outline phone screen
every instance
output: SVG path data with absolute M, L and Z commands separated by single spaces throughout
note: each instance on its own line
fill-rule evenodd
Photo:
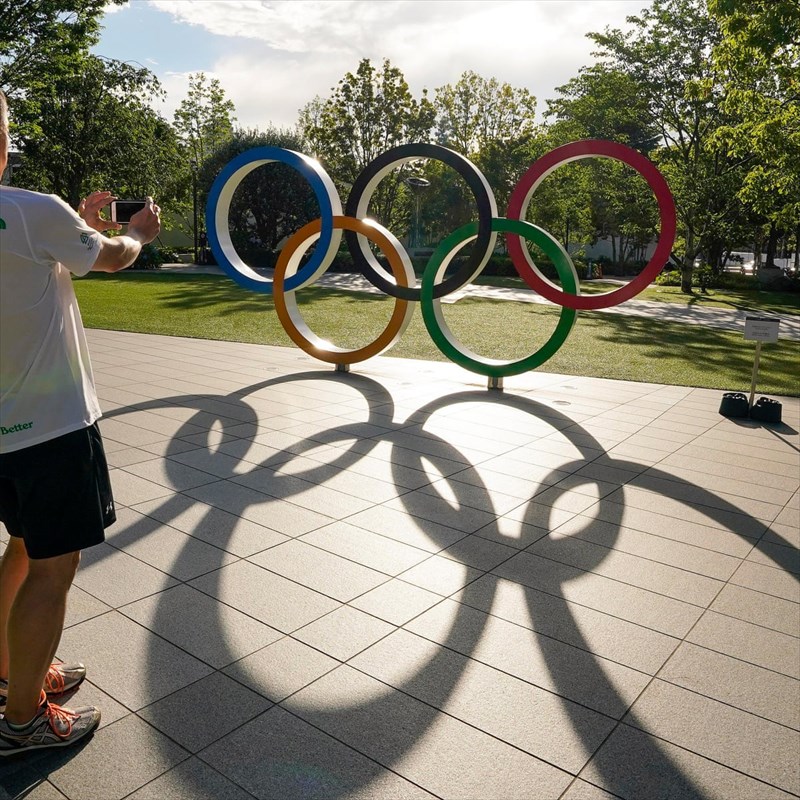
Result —
M 119 200 L 111 202 L 111 220 L 123 224 L 129 223 L 131 217 L 136 213 L 144 208 L 147 203 L 143 200 Z

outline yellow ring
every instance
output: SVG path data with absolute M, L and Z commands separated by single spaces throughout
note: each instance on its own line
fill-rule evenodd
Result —
M 288 239 L 276 263 L 273 279 L 273 297 L 276 311 L 283 328 L 295 344 L 311 356 L 329 363 L 348 365 L 376 356 L 390 348 L 401 336 L 410 322 L 414 307 L 408 300 L 396 298 L 394 310 L 387 326 L 374 342 L 364 347 L 353 350 L 346 350 L 322 339 L 310 330 L 299 311 L 294 290 L 284 291 L 285 279 L 295 274 L 300 266 L 300 260 L 307 250 L 320 236 L 322 221 L 318 219 L 307 224 Z M 399 241 L 385 228 L 374 221 L 342 216 L 333 216 L 333 229 L 343 229 L 360 234 L 376 244 L 386 256 L 398 286 L 407 287 L 415 283 L 415 275 L 409 258 Z M 323 268 L 298 286 L 306 286 L 322 274 Z

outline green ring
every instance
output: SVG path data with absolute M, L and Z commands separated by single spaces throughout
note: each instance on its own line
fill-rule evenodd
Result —
M 446 323 L 441 308 L 441 301 L 433 296 L 434 287 L 440 280 L 451 260 L 462 246 L 477 236 L 478 222 L 472 222 L 458 229 L 440 243 L 431 257 L 423 273 L 420 298 L 423 320 L 431 338 L 441 352 L 455 363 L 471 371 L 490 377 L 505 377 L 522 373 L 538 367 L 554 355 L 567 339 L 577 317 L 577 311 L 562 306 L 559 321 L 553 334 L 545 344 L 532 354 L 517 361 L 504 361 L 485 358 L 469 350 L 455 338 Z M 553 263 L 561 280 L 564 291 L 573 294 L 580 294 L 578 277 L 569 255 L 559 242 L 542 229 L 528 222 L 503 218 L 493 218 L 492 223 L 492 232 L 510 232 L 526 238 L 541 248 Z

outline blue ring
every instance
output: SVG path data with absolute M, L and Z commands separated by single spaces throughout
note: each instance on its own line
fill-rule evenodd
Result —
M 341 231 L 333 231 L 333 215 L 342 216 L 341 202 L 335 186 L 319 162 L 304 155 L 284 148 L 268 146 L 249 149 L 233 158 L 218 175 L 210 189 L 205 213 L 208 241 L 217 263 L 237 284 L 254 291 L 271 294 L 273 290 L 272 280 L 260 276 L 241 260 L 231 242 L 228 227 L 228 221 L 231 198 L 244 177 L 259 166 L 271 162 L 285 163 L 295 169 L 308 181 L 314 192 L 320 208 L 321 231 L 318 243 L 309 261 L 293 276 L 285 280 L 285 290 L 298 289 L 324 270 L 335 257 L 341 237 Z M 218 227 L 224 214 L 224 232 L 221 238 Z M 222 201 L 224 208 L 219 208 Z

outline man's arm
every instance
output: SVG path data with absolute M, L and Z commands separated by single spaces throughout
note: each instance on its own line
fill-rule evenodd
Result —
M 160 231 L 159 207 L 155 205 L 152 198 L 148 197 L 145 208 L 131 217 L 127 234 L 111 238 L 100 237 L 100 250 L 92 268 L 94 272 L 115 272 L 130 266 L 137 258 L 143 245 L 153 241 L 158 235 Z

